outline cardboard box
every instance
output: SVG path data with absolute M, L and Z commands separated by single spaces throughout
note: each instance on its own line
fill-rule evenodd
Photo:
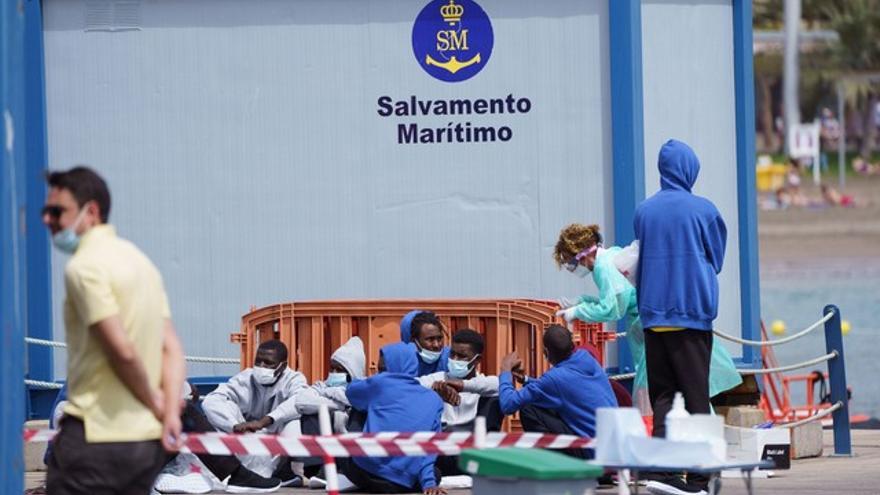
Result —
M 776 465 L 775 469 L 788 469 L 790 465 L 790 433 L 789 429 L 776 428 L 764 429 L 742 428 L 730 426 L 725 426 L 725 439 L 727 443 L 728 460 L 732 462 L 756 462 L 762 459 L 772 459 Z

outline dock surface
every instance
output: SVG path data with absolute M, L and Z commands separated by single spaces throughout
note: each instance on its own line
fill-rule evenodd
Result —
M 851 457 L 832 457 L 827 454 L 833 452 L 833 438 L 830 430 L 825 430 L 824 435 L 826 456 L 817 458 L 793 460 L 791 470 L 776 470 L 772 478 L 754 480 L 755 494 L 791 495 L 826 495 L 830 493 L 853 495 L 880 495 L 880 430 L 852 430 L 853 448 L 855 455 Z M 747 493 L 742 480 L 725 478 L 723 482 L 722 493 L 726 495 L 743 495 Z M 45 472 L 31 472 L 26 474 L 26 488 L 41 487 L 45 478 Z M 323 491 L 303 489 L 282 489 L 275 493 L 282 494 L 313 495 L 323 493 Z M 600 487 L 596 494 L 617 494 L 617 487 Z M 451 490 L 449 495 L 470 495 L 470 490 Z M 639 493 L 647 493 L 643 487 Z

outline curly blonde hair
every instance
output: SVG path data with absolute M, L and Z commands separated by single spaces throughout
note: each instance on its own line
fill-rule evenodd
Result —
M 569 262 L 580 252 L 602 242 L 602 238 L 600 233 L 598 225 L 586 225 L 574 223 L 567 226 L 560 232 L 558 240 L 555 247 L 553 256 L 558 268 Z

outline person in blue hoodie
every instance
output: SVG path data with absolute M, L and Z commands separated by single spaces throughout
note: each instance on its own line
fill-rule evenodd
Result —
M 400 341 L 404 343 L 409 343 L 412 341 L 411 328 L 412 322 L 415 317 L 419 314 L 424 310 L 416 309 L 407 313 L 402 319 L 400 323 Z
M 443 403 L 435 392 L 422 386 L 415 377 L 418 368 L 417 355 L 405 346 L 387 346 L 381 350 L 378 366 L 380 373 L 367 379 L 353 381 L 346 390 L 346 395 L 353 408 L 366 412 L 364 432 L 371 433 L 390 431 L 408 432 L 427 431 L 441 432 L 441 418 Z M 374 493 L 409 493 L 419 490 L 427 495 L 446 494 L 445 490 L 439 487 L 439 474 L 435 469 L 436 455 L 416 457 L 358 457 L 339 460 L 340 471 L 361 489 Z
M 435 373 L 448 371 L 449 347 L 444 346 L 445 336 L 442 323 L 434 313 L 429 311 L 414 310 L 405 315 L 400 324 L 401 342 L 384 346 L 382 350 L 394 348 L 400 353 L 406 348 L 417 356 L 417 367 L 413 376 L 423 376 Z
M 727 233 L 724 221 L 713 202 L 691 193 L 701 167 L 697 156 L 686 143 L 670 139 L 660 149 L 658 163 L 661 180 L 661 190 L 641 203 L 636 210 L 634 221 L 635 234 L 640 243 L 637 295 L 639 315 L 645 332 L 645 347 L 649 394 L 654 414 L 654 436 L 665 437 L 665 418 L 671 408 L 675 392 L 682 392 L 686 408 L 691 413 L 710 413 L 710 396 L 709 375 L 712 350 L 713 323 L 718 311 L 719 290 L 717 277 L 723 266 Z M 704 477 L 688 477 L 687 483 L 677 474 L 666 477 L 653 493 L 701 493 L 709 484 Z
M 521 370 L 522 362 L 515 352 L 504 357 L 501 364 L 501 374 L 499 378 L 499 399 L 502 412 L 507 416 L 519 410 L 522 426 L 525 431 L 558 434 L 568 434 L 591 438 L 595 436 L 596 410 L 601 407 L 617 407 L 617 402 L 604 369 L 587 351 L 575 348 L 570 331 L 561 325 L 554 324 L 547 327 L 543 336 L 544 354 L 553 367 L 537 379 L 528 379 L 520 391 L 515 389 L 513 373 Z M 585 452 L 581 450 L 567 452 L 571 456 L 583 457 Z

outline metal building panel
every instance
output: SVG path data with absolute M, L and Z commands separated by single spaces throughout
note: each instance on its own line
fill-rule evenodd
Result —
M 658 152 L 665 141 L 671 138 L 682 140 L 692 146 L 700 160 L 701 170 L 693 193 L 709 198 L 716 204 L 728 228 L 725 264 L 719 277 L 720 303 L 716 328 L 738 335 L 741 324 L 739 257 L 739 227 L 738 212 L 733 43 L 733 12 L 730 0 L 697 0 L 691 1 L 645 0 L 642 5 L 645 142 L 645 188 L 647 197 L 659 190 Z M 740 346 L 728 345 L 736 357 L 742 352 Z
M 468 82 L 448 83 L 431 78 L 416 61 L 411 44 L 413 21 L 427 3 L 402 0 L 220 1 L 153 1 L 140 4 L 138 30 L 85 32 L 85 1 L 47 0 L 45 24 L 49 155 L 52 169 L 88 162 L 107 177 L 115 199 L 110 221 L 149 255 L 163 273 L 176 322 L 188 354 L 234 356 L 237 348 L 227 341 L 248 306 L 303 299 L 417 297 L 556 297 L 584 292 L 584 282 L 557 270 L 550 256 L 560 227 L 575 220 L 612 226 L 607 13 L 606 1 L 480 0 L 494 27 L 494 49 L 485 69 Z M 390 118 L 378 116 L 378 99 L 503 98 L 510 94 L 531 100 L 528 114 L 473 115 L 466 119 L 443 117 Z M 461 121 L 512 128 L 510 142 L 419 145 L 397 143 L 397 124 L 410 122 L 437 127 Z M 53 256 L 56 337 L 61 337 L 62 256 Z M 190 365 L 192 374 L 222 374 L 232 371 L 228 366 Z M 63 376 L 63 358 L 55 368 Z

